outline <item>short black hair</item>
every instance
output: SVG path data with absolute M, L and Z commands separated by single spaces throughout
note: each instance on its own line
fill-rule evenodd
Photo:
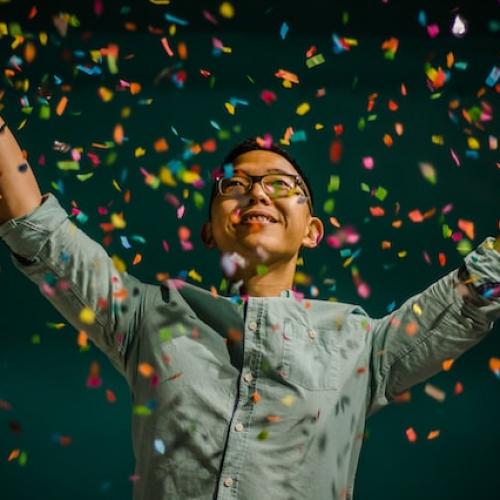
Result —
M 224 159 L 221 165 L 222 169 L 226 165 L 231 164 L 241 155 L 250 151 L 259 150 L 271 151 L 283 157 L 293 166 L 304 182 L 309 192 L 310 200 L 312 209 L 314 210 L 313 194 L 311 186 L 309 181 L 305 175 L 297 161 L 285 150 L 273 142 L 269 145 L 264 143 L 263 141 L 253 137 L 249 137 L 232 148 Z M 210 215 L 212 203 L 217 193 L 217 183 L 213 182 L 212 189 L 208 208 L 210 220 Z M 216 170 L 220 174 L 221 168 Z

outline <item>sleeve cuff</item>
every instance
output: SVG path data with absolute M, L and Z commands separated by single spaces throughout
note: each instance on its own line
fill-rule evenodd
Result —
M 57 199 L 52 193 L 43 194 L 42 203 L 31 212 L 23 216 L 8 221 L 0 225 L 0 239 L 4 241 L 14 255 L 18 258 L 26 259 L 32 262 L 45 244 L 51 233 L 55 231 L 64 221 L 68 217 L 68 213 L 62 208 Z

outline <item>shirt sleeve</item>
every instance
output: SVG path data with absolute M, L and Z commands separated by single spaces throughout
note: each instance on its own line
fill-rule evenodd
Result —
M 39 287 L 41 292 L 71 325 L 79 331 L 84 331 L 88 336 L 110 359 L 123 374 L 126 368 L 129 348 L 139 327 L 143 313 L 146 290 L 149 286 L 124 272 L 119 272 L 102 246 L 90 238 L 75 225 L 52 192 L 43 196 L 41 205 L 28 214 L 8 221 L 0 225 L 0 237 L 10 249 L 12 261 L 17 268 Z
M 495 296 L 500 282 L 500 254 L 494 247 L 494 237 L 488 237 L 474 250 L 465 257 L 463 265 L 440 279 L 425 290 L 410 298 L 399 308 L 391 314 L 379 319 L 372 319 L 372 348 L 370 366 L 371 379 L 368 412 L 368 416 L 386 405 L 398 394 L 434 375 L 442 369 L 443 361 L 457 358 L 482 340 L 493 327 L 493 322 L 500 317 L 500 298 Z

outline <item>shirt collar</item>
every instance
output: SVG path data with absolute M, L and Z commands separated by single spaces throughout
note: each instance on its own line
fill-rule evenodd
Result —
M 243 280 L 239 280 L 241 281 L 235 282 L 230 284 L 229 290 L 229 294 L 230 296 L 241 295 L 241 289 L 243 285 Z M 287 289 L 281 291 L 279 296 L 283 298 L 289 298 L 294 296 L 293 291 L 292 289 Z

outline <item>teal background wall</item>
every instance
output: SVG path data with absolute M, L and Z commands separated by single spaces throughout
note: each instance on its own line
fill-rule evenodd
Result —
M 54 2 L 31 15 L 33 4 L 14 2 L 0 4 L 0 23 L 6 23 L 8 34 L 0 38 L 1 82 L 1 111 L 27 152 L 43 192 L 52 191 L 68 211 L 75 205 L 89 218 L 76 224 L 125 263 L 128 272 L 147 282 L 157 282 L 159 273 L 186 277 L 206 288 L 221 286 L 218 255 L 203 248 L 198 232 L 206 215 L 211 173 L 233 144 L 249 136 L 271 134 L 277 142 L 289 126 L 299 133 L 288 148 L 313 182 L 317 211 L 330 234 L 335 232 L 329 217 L 356 228 L 361 240 L 348 248 L 357 257 L 346 267 L 347 256 L 323 242 L 317 250 L 304 252 L 304 265 L 298 269 L 310 278 L 321 299 L 360 303 L 373 317 L 380 317 L 461 264 L 463 255 L 446 232 L 446 227 L 474 247 L 489 235 L 498 235 L 500 212 L 498 150 L 492 146 L 498 134 L 498 87 L 485 84 L 498 56 L 499 17 L 496 2 L 374 2 L 233 2 L 235 16 L 228 20 L 219 13 L 220 2 L 173 2 L 164 6 L 151 2 Z M 129 499 L 134 465 L 130 437 L 130 403 L 127 385 L 96 348 L 82 349 L 77 344 L 77 333 L 42 297 L 37 289 L 12 266 L 6 245 L 0 245 L 0 474 L 1 499 Z M 356 500 L 498 498 L 500 382 L 489 367 L 490 358 L 500 358 L 500 332 L 497 324 L 488 338 L 430 381 L 447 393 L 441 404 L 425 394 L 422 385 L 411 389 L 412 401 L 390 406 L 368 420 L 355 491 Z M 432 92 L 426 82 L 425 63 L 448 70 L 449 78 L 441 89 Z M 97 206 L 125 215 L 126 227 L 106 234 L 100 226 L 111 219 L 98 213 Z M 147 186 L 141 167 L 158 179 L 162 166 L 170 171 L 178 185 Z M 106 56 L 92 60 L 92 53 L 113 44 L 118 47 L 117 73 L 110 72 Z M 469 21 L 469 32 L 461 39 L 450 33 L 450 22 L 458 11 Z M 92 362 L 99 363 L 103 385 L 89 390 L 85 383 Z M 351 50 L 335 54 L 331 34 L 358 40 Z M 73 15 L 65 37 L 55 28 L 52 16 L 60 11 Z M 286 89 L 274 74 L 281 68 L 297 74 L 301 82 Z M 177 235 L 180 225 L 191 229 L 193 251 L 183 251 Z M 82 153 L 78 171 L 59 168 L 76 147 Z M 305 54 L 313 44 L 326 62 L 308 69 Z M 393 36 L 400 42 L 393 60 L 385 58 L 381 44 Z M 372 290 L 368 299 L 358 295 L 352 274 L 356 271 Z M 432 39 L 417 19 L 422 10 L 429 25 L 439 24 L 440 34 Z M 436 212 L 421 223 L 413 223 L 407 214 L 416 209 Z M 420 162 L 432 164 L 437 179 L 434 185 L 421 174 Z M 188 171 L 199 171 L 204 188 L 183 182 Z M 332 163 L 329 152 L 334 139 L 342 144 L 341 160 Z M 475 236 L 469 239 L 459 227 L 459 219 L 474 222 Z M 213 37 L 232 49 L 231 53 L 214 54 Z M 259 97 L 264 89 L 274 92 L 278 100 L 269 106 Z M 217 146 L 215 152 L 192 153 L 209 139 Z M 125 138 L 121 145 L 113 140 L 116 124 L 122 124 Z M 169 143 L 167 152 L 155 152 L 154 143 L 161 137 Z M 120 81 L 140 83 L 141 91 L 133 95 Z M 328 192 L 329 176 L 339 176 L 340 189 Z M 417 442 L 409 443 L 404 432 L 412 426 L 418 434 Z M 364 156 L 374 157 L 375 167 L 368 171 L 361 163 Z M 104 86 L 114 96 L 105 103 L 97 92 Z M 175 55 L 167 56 L 160 39 L 166 36 Z M 37 55 L 28 63 L 25 50 L 31 41 Z M 295 109 L 305 101 L 311 110 L 301 117 Z M 297 288 L 310 298 L 316 290 L 297 283 Z M 60 117 L 56 111 L 63 95 L 69 100 Z M 447 69 L 446 58 L 450 51 L 459 64 Z M 370 207 L 384 207 L 385 216 L 372 216 Z M 183 88 L 174 84 L 181 71 L 187 76 Z M 178 43 L 187 45 L 187 59 L 179 57 Z M 68 145 L 69 152 L 55 151 L 55 141 Z M 179 219 L 173 197 L 186 208 Z M 284 39 L 279 34 L 284 20 L 290 28 Z M 389 133 L 395 142 L 389 149 L 382 140 Z M 405 132 L 398 137 L 393 126 L 401 122 Z M 438 439 L 425 439 L 431 430 L 440 430 Z M 463 394 L 452 393 L 457 382 L 463 383 Z M 491 119 L 477 118 L 480 109 L 490 113 Z M 367 111 L 369 97 L 376 94 L 374 108 Z M 218 20 L 217 26 L 207 20 L 205 10 Z M 112 391 L 117 401 L 110 404 L 105 391 Z M 389 99 L 399 104 L 396 112 L 388 108 Z M 14 449 L 22 453 L 17 459 L 7 460 Z M 393 247 L 383 251 L 381 241 L 390 241 Z M 40 41 L 40 32 L 48 33 L 45 47 Z M 224 105 L 236 101 L 234 115 Z M 126 236 L 132 248 L 125 248 L 120 236 Z M 343 125 L 343 134 L 336 135 L 334 125 Z M 135 32 L 124 27 L 126 22 L 136 24 Z M 450 149 L 460 158 L 460 167 L 453 160 Z M 399 229 L 391 225 L 398 219 L 404 222 Z M 472 149 L 470 138 L 477 140 L 478 149 Z M 442 144 L 433 143 L 432 136 L 440 136 Z M 94 174 L 85 181 L 76 175 Z M 333 211 L 324 203 L 334 199 Z M 138 252 L 143 261 L 132 264 Z M 441 266 L 438 254 L 447 256 Z M 408 95 L 400 94 L 404 82 Z M 442 214 L 449 203 L 454 209 Z

